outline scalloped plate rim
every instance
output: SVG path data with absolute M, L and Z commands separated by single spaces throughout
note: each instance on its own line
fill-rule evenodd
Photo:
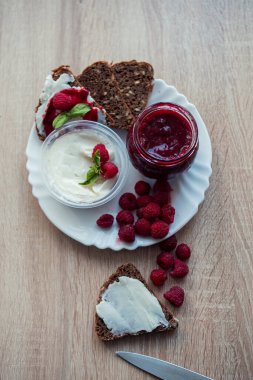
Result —
M 82 244 L 88 246 L 94 246 L 100 249 L 110 249 L 117 251 L 124 249 L 131 250 L 137 249 L 139 247 L 146 247 L 155 244 L 165 239 L 151 239 L 143 240 L 138 244 L 136 239 L 134 243 L 130 244 L 122 242 L 113 243 L 104 245 L 100 244 L 102 241 L 97 242 L 96 240 L 90 241 L 85 241 L 81 239 L 69 230 L 65 228 L 50 214 L 48 209 L 43 202 L 43 197 L 49 197 L 52 199 L 49 194 L 42 197 L 37 194 L 37 187 L 42 185 L 34 183 L 34 174 L 31 169 L 31 165 L 34 164 L 32 148 L 34 148 L 33 145 L 34 124 L 29 135 L 26 151 L 27 160 L 26 167 L 29 174 L 28 177 L 28 181 L 32 187 L 32 192 L 35 198 L 37 198 L 40 206 L 47 218 L 61 231 L 68 236 Z M 188 100 L 185 96 L 177 91 L 176 87 L 169 85 L 162 79 L 154 79 L 154 85 L 161 86 L 166 91 L 174 93 L 172 97 L 180 98 L 181 102 L 174 102 L 171 100 L 166 99 L 158 101 L 166 101 L 181 105 L 183 106 L 193 113 L 195 118 L 197 117 L 198 120 L 197 125 L 201 124 L 203 128 L 202 131 L 205 141 L 208 146 L 207 153 L 209 160 L 205 178 L 206 181 L 201 190 L 201 192 L 198 196 L 197 204 L 192 204 L 192 209 L 190 214 L 174 227 L 174 224 L 171 225 L 170 231 L 166 238 L 177 232 L 182 228 L 195 216 L 198 211 L 199 207 L 204 200 L 205 196 L 205 193 L 209 186 L 209 179 L 212 173 L 211 162 L 212 164 L 212 153 L 210 137 L 203 121 L 195 106 L 191 103 Z M 149 98 L 148 104 L 152 104 L 152 96 L 160 96 L 152 91 Z M 58 203 L 55 199 L 54 202 Z M 185 105 L 182 105 L 184 101 Z M 194 168 L 194 162 L 192 166 Z

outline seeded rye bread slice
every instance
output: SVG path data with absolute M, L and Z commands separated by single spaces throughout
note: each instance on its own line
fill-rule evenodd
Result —
M 100 290 L 99 297 L 97 303 L 98 303 L 102 300 L 102 296 L 105 291 L 109 285 L 118 280 L 119 276 L 125 276 L 136 279 L 142 282 L 149 291 L 150 293 L 154 295 L 153 291 L 149 287 L 145 281 L 141 274 L 133 264 L 129 263 L 121 266 L 115 271 L 103 285 Z M 149 333 L 143 330 L 133 334 L 126 333 L 122 335 L 113 335 L 107 327 L 101 318 L 96 314 L 95 317 L 95 330 L 99 338 L 104 341 L 110 341 L 118 339 L 127 336 L 146 334 Z M 178 322 L 173 316 L 169 309 L 160 303 L 158 299 L 164 313 L 165 317 L 169 323 L 168 327 L 159 326 L 151 332 L 160 332 L 172 330 L 178 326 Z
M 92 97 L 100 104 L 104 107 L 106 111 L 113 120 L 107 120 L 109 127 L 113 127 L 123 129 L 128 129 L 131 125 L 133 121 L 134 117 L 121 94 L 116 81 L 114 78 L 113 73 L 111 69 L 111 65 L 105 61 L 98 61 L 87 67 L 81 74 L 77 76 L 78 81 L 85 87 L 90 91 Z
M 138 62 L 135 60 L 130 61 L 126 61 L 117 63 L 112 65 L 112 69 L 114 76 L 117 81 L 120 91 L 132 113 L 136 117 L 145 107 L 147 103 L 149 94 L 152 90 L 152 82 L 154 78 L 154 72 L 153 68 L 149 63 L 143 62 Z

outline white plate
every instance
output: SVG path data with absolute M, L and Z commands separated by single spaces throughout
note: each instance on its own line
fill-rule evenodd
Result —
M 131 244 L 120 242 L 117 235 L 118 231 L 116 222 L 110 230 L 103 230 L 96 226 L 96 221 L 99 216 L 105 213 L 112 213 L 116 215 L 118 211 L 118 200 L 119 196 L 103 206 L 92 209 L 76 209 L 60 204 L 50 196 L 42 180 L 40 165 L 40 151 L 41 143 L 33 126 L 29 138 L 26 151 L 27 159 L 27 167 L 29 174 L 28 180 L 32 187 L 33 194 L 38 200 L 41 208 L 50 221 L 63 232 L 72 238 L 87 246 L 94 245 L 100 249 L 109 248 L 117 251 L 123 248 L 133 250 L 141 246 L 148 246 L 157 243 L 158 240 L 136 236 L 135 241 Z M 189 102 L 185 96 L 177 92 L 175 87 L 167 85 L 163 80 L 158 79 L 154 81 L 154 86 L 147 105 L 149 105 L 159 102 L 171 102 L 185 107 L 194 117 L 197 123 L 199 131 L 199 149 L 192 166 L 188 171 L 178 175 L 175 179 L 170 182 L 174 191 L 172 193 L 172 203 L 176 211 L 174 223 L 171 225 L 168 237 L 180 230 L 197 212 L 199 206 L 204 199 L 204 195 L 209 185 L 209 178 L 212 172 L 211 167 L 212 155 L 210 139 L 206 127 L 195 106 Z M 129 174 L 124 191 L 133 191 L 134 184 L 141 179 L 145 179 L 131 164 Z M 121 138 L 125 138 L 124 132 L 120 131 Z M 153 180 L 147 180 L 151 183 Z

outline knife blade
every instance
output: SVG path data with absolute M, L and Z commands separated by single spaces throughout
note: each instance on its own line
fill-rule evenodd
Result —
M 136 353 L 130 352 L 121 351 L 117 351 L 116 354 L 131 364 L 159 378 L 165 380 L 212 380 L 211 378 L 207 377 L 195 372 L 176 365 L 156 358 Z

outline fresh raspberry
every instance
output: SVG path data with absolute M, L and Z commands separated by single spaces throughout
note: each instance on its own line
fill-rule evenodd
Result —
M 177 286 L 173 286 L 163 295 L 166 300 L 167 300 L 176 307 L 180 307 L 183 303 L 184 299 L 184 291 L 181 287 Z
M 187 244 L 183 243 L 179 245 L 178 245 L 175 252 L 177 257 L 181 260 L 185 261 L 186 260 L 191 256 L 191 252 L 190 248 Z
M 150 236 L 151 225 L 149 221 L 143 218 L 137 220 L 134 227 L 137 234 L 141 236 Z
M 103 228 L 107 228 L 111 227 L 114 221 L 114 217 L 110 214 L 104 214 L 98 218 L 96 222 L 99 227 Z
M 141 219 L 142 217 L 143 219 L 143 212 L 144 208 L 143 207 L 138 209 L 137 208 L 136 213 L 137 217 Z
M 110 179 L 116 176 L 118 172 L 118 168 L 114 163 L 110 162 L 107 162 L 101 165 L 102 175 L 105 179 Z
M 102 164 L 106 163 L 109 159 L 109 153 L 104 144 L 97 144 L 94 148 L 92 153 L 92 157 L 93 157 L 95 153 L 99 150 L 100 154 L 100 160 L 101 164 Z
M 55 109 L 62 111 L 67 111 L 71 109 L 76 103 L 74 103 L 72 97 L 69 95 L 65 94 L 61 92 L 57 92 L 53 97 L 52 102 Z
M 169 224 L 173 223 L 174 220 L 175 210 L 171 205 L 166 205 L 161 208 L 161 219 L 167 223 Z
M 172 191 L 172 189 L 168 181 L 166 180 L 157 180 L 154 185 L 153 188 L 154 193 L 159 192 L 168 192 Z
M 155 191 L 154 198 L 154 202 L 158 203 L 161 207 L 162 206 L 169 203 L 170 201 L 170 193 L 168 192 L 161 191 L 157 191 L 156 193 Z
M 157 264 L 162 268 L 165 270 L 172 269 L 174 266 L 175 260 L 174 255 L 168 252 L 161 252 L 157 257 Z
M 120 197 L 119 202 L 119 204 L 121 208 L 125 210 L 129 210 L 131 211 L 137 208 L 136 196 L 132 193 L 125 193 Z
M 169 231 L 169 225 L 166 223 L 162 221 L 155 221 L 151 226 L 151 236 L 156 239 L 159 239 L 165 237 Z
M 165 271 L 161 269 L 153 269 L 150 275 L 151 282 L 152 281 L 155 286 L 162 286 L 166 280 L 167 279 L 167 275 Z
M 189 270 L 188 265 L 182 261 L 178 259 L 176 259 L 173 271 L 170 272 L 170 275 L 174 278 L 182 278 L 186 276 L 188 274 Z
M 133 242 L 135 239 L 135 230 L 133 226 L 134 225 L 124 225 L 119 228 L 118 235 L 120 240 L 126 242 Z
M 126 210 L 123 210 L 119 212 L 116 217 L 116 220 L 119 226 L 123 225 L 132 224 L 134 223 L 134 217 L 132 213 L 130 211 Z
M 143 195 L 137 198 L 137 207 L 139 208 L 147 206 L 149 203 L 153 202 L 153 197 L 149 195 Z
M 148 195 L 150 191 L 151 187 L 150 184 L 144 181 L 138 181 L 135 185 L 135 192 L 139 195 Z
M 172 236 L 166 239 L 159 243 L 159 248 L 160 246 L 161 250 L 167 251 L 169 252 L 175 249 L 177 245 L 177 240 L 176 235 L 172 235 Z
M 153 202 L 150 202 L 145 208 L 144 206 L 143 212 L 143 216 L 145 219 L 149 219 L 151 220 L 156 218 L 159 217 L 160 213 L 160 206 L 157 204 Z

